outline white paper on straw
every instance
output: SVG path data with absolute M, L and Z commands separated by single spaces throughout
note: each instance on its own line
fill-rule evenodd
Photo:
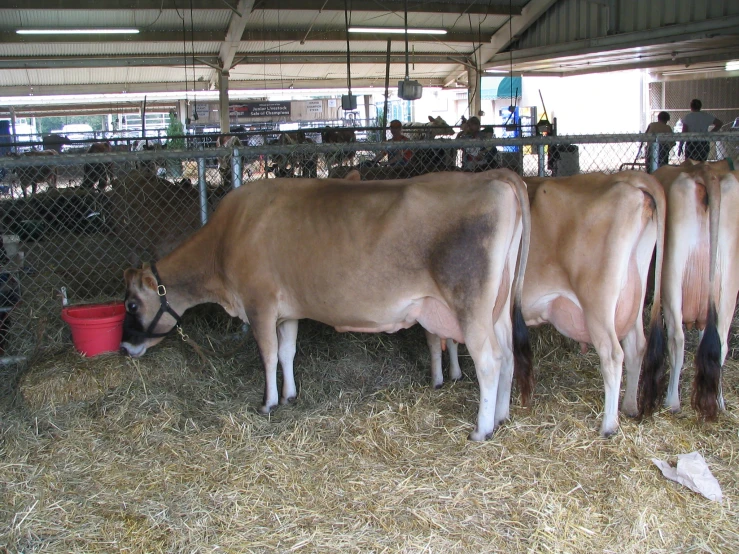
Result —
M 704 458 L 698 451 L 687 454 L 678 455 L 677 467 L 673 468 L 667 462 L 653 458 L 652 461 L 662 472 L 665 477 L 669 479 L 677 482 L 713 501 L 722 502 L 722 492 L 719 483 L 712 474 Z

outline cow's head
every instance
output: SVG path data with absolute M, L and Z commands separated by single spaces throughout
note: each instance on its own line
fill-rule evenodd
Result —
M 179 323 L 180 315 L 170 306 L 166 288 L 159 277 L 156 268 L 153 264 L 142 269 L 129 269 L 125 271 L 126 292 L 124 302 L 126 310 L 121 348 L 133 357 L 143 356 L 147 349 L 157 344 L 175 329 Z
M 440 116 L 435 117 L 428 116 L 430 127 L 434 127 L 436 128 L 431 130 L 432 139 L 438 136 L 451 136 L 455 134 L 454 129 Z

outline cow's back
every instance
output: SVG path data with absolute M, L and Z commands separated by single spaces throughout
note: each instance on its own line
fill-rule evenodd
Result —
M 459 282 L 473 278 L 482 283 L 490 277 L 490 253 L 505 244 L 511 244 L 520 228 L 520 215 L 514 189 L 504 182 L 482 177 L 476 179 L 452 173 L 438 179 L 361 183 L 355 181 L 303 179 L 258 181 L 231 193 L 221 203 L 209 225 L 213 234 L 212 244 L 217 245 L 216 262 L 233 283 L 262 283 L 289 296 L 285 303 L 298 312 L 290 315 L 296 318 L 309 317 L 337 326 L 358 326 L 357 322 L 343 320 L 334 312 L 333 304 L 354 305 L 353 313 L 365 314 L 367 328 L 382 317 L 376 313 L 379 298 L 421 298 L 429 296 L 442 296 Z
M 588 174 L 558 178 L 526 178 L 531 202 L 531 250 L 524 288 L 523 312 L 528 324 L 551 322 L 562 333 L 582 343 L 591 343 L 585 320 L 589 305 L 597 305 L 602 301 L 597 297 L 610 296 L 614 303 L 616 332 L 621 338 L 632 325 L 656 238 L 655 205 L 654 194 L 661 194 L 658 183 L 646 173 L 624 172 L 616 175 Z

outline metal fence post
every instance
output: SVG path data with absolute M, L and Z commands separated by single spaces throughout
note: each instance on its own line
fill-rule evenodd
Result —
M 654 173 L 658 169 L 659 165 L 659 138 L 657 134 L 655 137 L 655 141 L 651 143 L 648 143 L 647 147 L 650 155 L 648 157 L 648 173 Z
M 234 189 L 240 187 L 242 183 L 242 176 L 241 159 L 240 154 L 238 148 L 233 148 L 233 154 L 231 159 L 232 181 L 232 185 Z
M 543 144 L 537 145 L 538 159 L 538 177 L 545 177 L 546 162 L 545 155 L 545 148 Z
M 198 182 L 199 188 L 200 210 L 201 224 L 205 225 L 208 220 L 207 190 L 205 166 L 205 158 L 201 157 L 197 159 L 198 171 Z

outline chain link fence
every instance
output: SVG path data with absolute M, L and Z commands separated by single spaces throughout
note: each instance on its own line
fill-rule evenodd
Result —
M 361 142 L 347 134 L 341 143 L 336 135 L 284 133 L 274 138 L 236 140 L 229 147 L 181 151 L 110 152 L 102 154 L 66 154 L 34 152 L 0 158 L 0 233 L 0 356 L 6 361 L 26 356 L 49 344 L 68 343 L 68 333 L 60 317 L 64 290 L 71 304 L 105 301 L 123 296 L 123 270 L 164 256 L 204 223 L 227 191 L 257 179 L 344 177 L 355 168 L 364 180 L 404 178 L 440 171 L 481 171 L 505 166 L 525 176 L 562 176 L 595 171 L 614 172 L 624 169 L 655 169 L 659 158 L 649 155 L 669 146 L 669 163 L 680 163 L 673 137 L 650 135 L 535 137 L 514 139 L 464 140 L 443 139 L 400 142 Z M 739 132 L 680 136 L 709 142 L 711 159 L 739 158 Z

